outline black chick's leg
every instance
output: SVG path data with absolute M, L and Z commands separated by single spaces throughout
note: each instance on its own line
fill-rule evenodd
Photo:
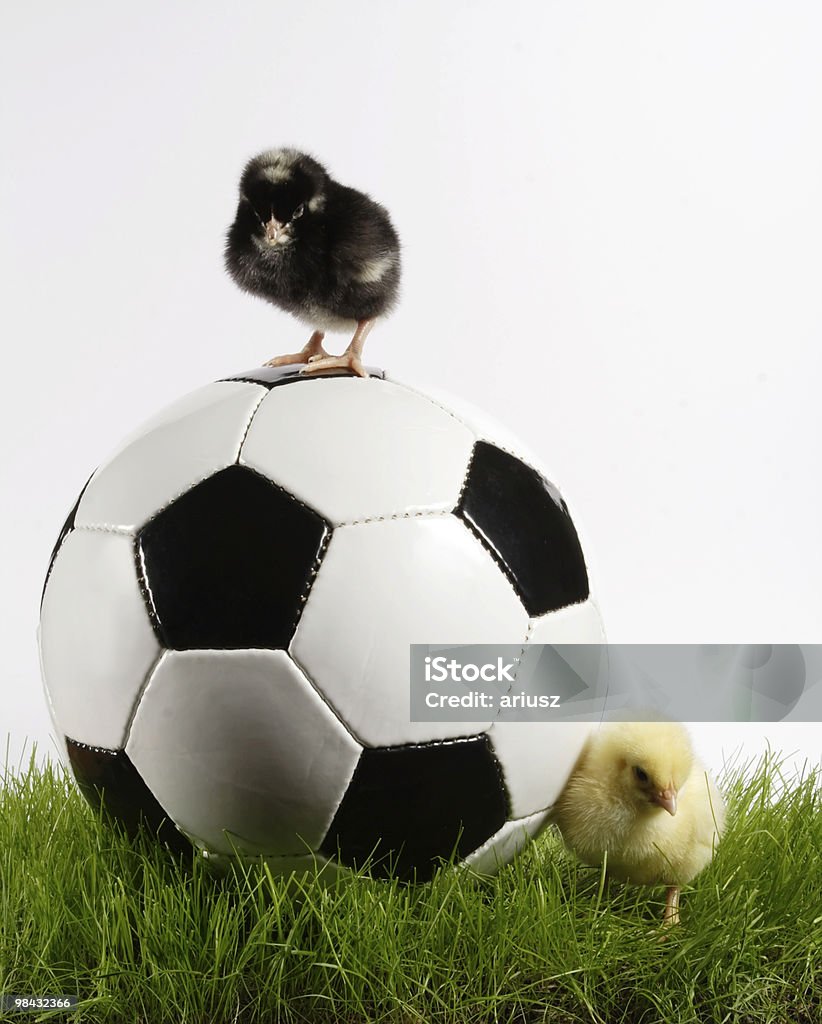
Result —
M 300 372 L 311 373 L 327 369 L 338 368 L 348 369 L 353 373 L 362 377 L 368 376 L 362 364 L 361 357 L 364 343 L 375 322 L 374 318 L 359 320 L 351 342 L 343 354 L 339 356 L 316 355 L 309 358 L 307 366 Z
M 311 359 L 324 358 L 329 358 L 328 354 L 324 349 L 322 343 L 325 337 L 324 332 L 315 331 L 301 352 L 274 357 L 263 365 L 268 366 L 279 366 L 303 363 L 308 363 Z

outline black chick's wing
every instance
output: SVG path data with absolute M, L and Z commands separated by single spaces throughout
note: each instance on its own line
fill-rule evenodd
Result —
M 330 277 L 333 289 L 333 303 L 337 314 L 359 320 L 378 316 L 389 311 L 397 299 L 400 275 L 400 241 L 385 208 L 361 192 L 335 183 L 328 200 L 326 223 Z

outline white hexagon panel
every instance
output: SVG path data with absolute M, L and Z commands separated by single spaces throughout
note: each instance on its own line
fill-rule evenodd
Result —
M 75 528 L 65 539 L 48 578 L 41 613 L 40 646 L 45 683 L 55 718 L 68 735 L 83 742 L 106 747 L 119 747 L 125 742 L 128 722 L 147 675 L 161 654 L 161 646 L 152 626 L 135 567 L 132 537 L 119 534 Z
M 234 650 L 167 652 L 153 673 L 136 711 L 125 753 L 177 826 L 215 852 L 294 856 L 319 848 L 358 763 L 361 748 L 283 651 Z
M 471 868 L 477 875 L 495 875 L 503 865 L 507 863 L 535 836 L 545 827 L 548 815 L 546 811 L 519 819 L 507 820 L 498 831 L 466 858 L 465 865 Z
M 590 591 L 585 559 L 566 503 L 526 448 L 474 412 L 460 414 L 441 396 L 434 397 L 373 372 L 365 380 L 334 372 L 310 377 L 291 367 L 258 369 L 198 390 L 136 432 L 90 480 L 60 534 L 45 585 L 40 628 L 41 660 L 50 709 L 75 777 L 88 799 L 131 832 L 144 823 L 175 851 L 199 849 L 214 862 L 262 856 L 275 872 L 325 865 L 329 873 L 367 865 L 375 876 L 425 881 L 445 858 L 493 871 L 541 828 L 588 735 L 583 723 L 411 723 L 409 695 L 410 643 L 599 643 L 602 624 Z
M 234 463 L 254 411 L 266 393 L 265 389 L 240 383 L 221 382 L 208 385 L 183 398 L 152 418 L 123 442 L 116 452 L 91 477 L 80 499 L 76 517 L 77 526 L 104 526 L 136 530 L 168 502 L 214 472 Z
M 291 645 L 292 653 L 365 746 L 389 746 L 476 734 L 492 723 L 409 722 L 409 645 L 428 642 L 475 643 L 493 635 L 499 643 L 524 644 L 529 619 L 515 591 L 487 551 L 456 516 L 403 517 L 335 529 L 318 578 Z
M 274 388 L 256 413 L 241 452 L 240 462 L 271 477 L 322 514 L 333 525 L 378 517 L 450 510 L 457 501 L 474 440 L 473 432 L 438 405 L 403 387 L 378 379 L 342 378 L 331 388 Z

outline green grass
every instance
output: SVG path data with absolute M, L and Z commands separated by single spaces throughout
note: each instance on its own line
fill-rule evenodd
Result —
M 465 1024 L 475 1022 L 730 1022 L 817 1024 L 822 1020 L 822 822 L 819 774 L 786 781 L 773 754 L 744 774 L 739 766 L 723 780 L 730 805 L 729 829 L 713 864 L 683 896 L 683 923 L 661 944 L 657 930 L 663 891 L 604 885 L 597 871 L 578 866 L 549 833 L 491 881 L 448 869 L 419 889 L 361 879 L 327 888 L 311 878 L 290 887 L 259 867 L 215 878 L 202 862 L 181 867 L 147 838 L 133 844 L 97 820 L 57 766 L 7 772 L 0 794 L 0 993 L 75 994 L 82 1000 L 70 1019 L 131 1024 L 325 1021 Z M 65 1011 L 50 1015 L 16 1015 L 8 1020 L 65 1019 Z

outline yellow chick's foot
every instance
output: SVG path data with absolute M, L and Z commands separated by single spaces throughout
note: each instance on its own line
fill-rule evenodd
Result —
M 301 352 L 277 356 L 262 365 L 273 367 L 303 363 L 307 363 L 313 359 L 331 358 L 323 348 L 324 332 L 315 331 Z
M 368 377 L 368 373 L 366 372 L 358 355 L 347 349 L 341 356 L 315 356 L 309 359 L 308 363 L 301 372 L 305 374 L 335 368 L 347 369 L 361 377 Z
M 666 903 L 663 918 L 663 927 L 669 927 L 680 923 L 679 906 L 680 886 L 669 886 L 666 892 Z

